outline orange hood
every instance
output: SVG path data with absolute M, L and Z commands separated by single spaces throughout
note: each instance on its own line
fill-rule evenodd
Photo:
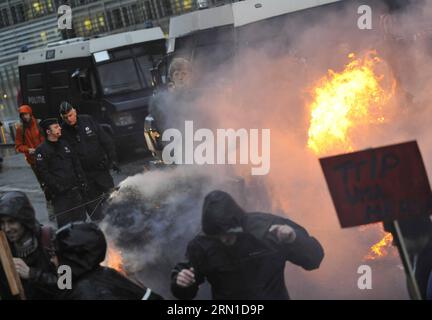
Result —
M 23 105 L 19 107 L 19 113 L 20 115 L 24 113 L 30 113 L 28 114 L 32 115 L 32 110 L 30 106 L 28 105 Z

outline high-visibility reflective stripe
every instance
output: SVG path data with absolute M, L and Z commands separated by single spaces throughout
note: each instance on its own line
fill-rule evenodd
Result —
M 142 299 L 143 300 L 148 300 L 149 296 L 150 298 L 151 293 L 151 289 L 147 288 L 146 292 Z

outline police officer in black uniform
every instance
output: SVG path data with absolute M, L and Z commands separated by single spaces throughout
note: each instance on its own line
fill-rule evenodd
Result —
M 90 115 L 77 115 L 76 109 L 68 102 L 64 101 L 60 105 L 59 111 L 63 121 L 62 127 L 63 131 L 62 138 L 70 144 L 77 154 L 83 167 L 88 185 L 88 191 L 86 196 L 86 200 L 89 204 L 87 210 L 92 220 L 97 221 L 102 220 L 102 210 L 101 205 L 105 197 L 114 187 L 113 179 L 110 173 L 110 169 L 120 172 L 116 161 L 117 160 L 114 144 L 111 138 Z
M 86 218 L 86 210 L 82 193 L 85 193 L 87 188 L 84 171 L 82 169 L 79 159 L 67 142 L 61 139 L 62 131 L 57 119 L 53 118 L 49 118 L 42 121 L 40 125 L 44 132 L 46 139 L 36 150 L 36 169 L 40 175 L 45 190 L 52 198 L 52 200 L 58 226 L 60 227 L 68 223 L 76 221 L 84 221 Z

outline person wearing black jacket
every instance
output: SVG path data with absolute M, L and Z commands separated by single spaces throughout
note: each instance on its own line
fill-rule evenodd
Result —
M 70 266 L 72 273 L 72 290 L 65 290 L 61 298 L 65 300 L 158 300 L 162 299 L 158 294 L 154 293 L 151 289 L 139 286 L 115 270 L 101 265 L 105 258 L 107 247 L 107 243 L 104 234 L 96 224 L 92 223 L 71 223 L 57 231 L 55 239 L 56 254 L 59 265 L 65 265 Z
M 60 126 L 56 118 L 44 119 L 40 124 L 47 138 L 36 150 L 36 167 L 46 192 L 52 200 L 58 228 L 72 221 L 84 221 L 86 218 L 86 211 L 83 198 L 82 193 L 86 193 L 87 186 L 84 172 L 77 156 L 73 150 L 66 141 L 60 139 L 62 134 Z
M 55 267 L 50 261 L 54 247 L 52 242 L 55 232 L 52 228 L 40 225 L 36 219 L 34 209 L 25 193 L 17 191 L 4 193 L 0 198 L 0 224 L 2 231 L 4 231 L 8 240 L 14 259 L 15 266 L 20 277 L 21 277 L 26 299 L 55 299 L 59 291 L 57 285 L 57 276 Z M 11 294 L 4 272 L 0 263 L 0 299 L 16 299 Z
M 214 300 L 229 299 L 265 299 L 280 300 L 289 299 L 289 295 L 285 285 L 284 276 L 285 262 L 289 261 L 309 271 L 318 268 L 324 256 L 324 252 L 319 242 L 308 234 L 306 230 L 291 220 L 270 214 L 257 212 L 248 213 L 244 212 L 230 195 L 224 192 L 216 190 L 208 194 L 204 200 L 202 220 L 202 233 L 195 237 L 188 245 L 186 253 L 187 262 L 180 263 L 175 266 L 171 278 L 171 289 L 174 296 L 180 299 L 192 299 L 196 296 L 199 286 L 207 279 L 211 286 L 212 296 Z
M 77 115 L 76 109 L 69 103 L 65 101 L 60 104 L 59 112 L 63 120 L 62 129 L 62 139 L 66 140 L 76 152 L 80 160 L 87 179 L 88 188 L 86 197 L 86 201 L 93 201 L 86 207 L 93 221 L 98 221 L 102 219 L 102 211 L 101 204 L 104 199 L 104 194 L 110 193 L 114 186 L 113 178 L 110 173 L 111 168 L 119 173 L 119 168 L 116 162 L 117 158 L 114 144 L 111 138 L 90 115 Z

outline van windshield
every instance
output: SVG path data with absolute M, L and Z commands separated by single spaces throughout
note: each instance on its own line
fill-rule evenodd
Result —
M 97 67 L 104 95 L 109 95 L 122 92 L 136 91 L 148 87 L 147 83 L 142 83 L 138 75 L 138 71 L 135 64 L 134 60 L 131 58 L 127 59 L 114 61 L 100 65 Z

